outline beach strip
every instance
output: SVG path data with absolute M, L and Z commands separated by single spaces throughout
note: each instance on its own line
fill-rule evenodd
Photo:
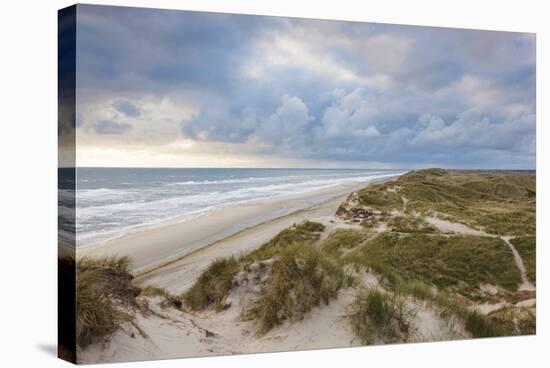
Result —
M 393 179 L 396 175 L 383 178 L 375 179 L 367 183 L 351 183 L 328 187 L 317 191 L 255 200 L 226 206 L 185 221 L 151 226 L 100 244 L 77 249 L 77 257 L 100 257 L 116 255 L 131 257 L 133 264 L 132 272 L 138 276 L 150 274 L 164 265 L 163 271 L 184 258 L 204 251 L 204 260 L 208 263 L 218 256 L 243 252 L 253 249 L 270 239 L 286 227 L 309 218 L 333 215 L 340 204 L 348 194 L 374 182 Z M 192 268 L 202 270 L 204 266 L 196 258 L 188 267 L 189 284 L 194 281 Z M 163 287 L 169 287 L 165 281 Z

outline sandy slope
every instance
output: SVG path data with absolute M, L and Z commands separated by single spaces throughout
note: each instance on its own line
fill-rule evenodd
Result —
M 340 291 L 337 299 L 333 300 L 327 305 L 321 305 L 312 309 L 301 321 L 287 321 L 261 337 L 256 334 L 257 328 L 252 321 L 242 320 L 241 311 L 250 301 L 252 294 L 251 287 L 242 284 L 230 293 L 231 307 L 223 312 L 208 311 L 199 313 L 191 313 L 170 307 L 160 308 L 160 298 L 140 298 L 152 312 L 145 315 L 136 311 L 134 324 L 127 324 L 106 342 L 92 345 L 79 354 L 79 361 L 83 363 L 117 362 L 180 357 L 224 355 L 247 353 L 269 352 L 362 346 L 354 336 L 346 317 L 349 308 L 357 289 L 349 288 Z M 460 325 L 451 323 L 426 305 L 410 300 L 408 306 L 414 309 L 413 330 L 410 341 L 435 341 L 470 337 Z M 361 278 L 361 287 L 379 287 L 377 275 L 364 272 Z

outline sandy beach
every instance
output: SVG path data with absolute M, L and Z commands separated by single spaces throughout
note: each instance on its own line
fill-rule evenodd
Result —
M 392 179 L 398 175 L 389 176 L 366 183 L 342 184 L 306 193 L 262 199 L 231 205 L 216 209 L 197 217 L 183 221 L 157 225 L 141 229 L 115 239 L 100 244 L 77 249 L 77 257 L 131 256 L 132 262 L 132 271 L 141 281 L 158 274 L 158 268 L 163 266 L 163 273 L 179 279 L 181 275 L 169 275 L 176 268 L 182 268 L 184 264 L 189 265 L 184 278 L 190 284 L 203 267 L 217 257 L 246 251 L 254 248 L 269 240 L 284 228 L 308 218 L 332 215 L 348 194 L 371 183 Z M 170 288 L 170 284 L 163 283 L 163 287 Z

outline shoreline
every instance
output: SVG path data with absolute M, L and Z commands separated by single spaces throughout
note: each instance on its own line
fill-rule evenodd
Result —
M 334 213 L 341 202 L 352 192 L 374 183 L 395 179 L 403 174 L 398 174 L 361 183 L 352 183 L 342 184 L 315 191 L 279 197 L 262 199 L 226 206 L 203 215 L 186 221 L 152 226 L 100 244 L 87 246 L 76 250 L 78 257 L 130 256 L 133 262 L 132 272 L 138 277 L 164 267 L 168 267 L 186 257 L 224 242 L 237 238 L 244 232 L 249 232 L 255 229 L 257 233 L 253 243 L 267 241 L 285 227 L 301 220 L 312 213 L 321 216 Z M 270 230 L 257 231 L 257 227 L 262 226 Z

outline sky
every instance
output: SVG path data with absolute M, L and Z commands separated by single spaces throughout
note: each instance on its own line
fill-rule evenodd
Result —
M 77 138 L 77 162 L 79 166 L 168 167 L 256 167 L 417 168 L 421 167 L 535 169 L 535 34 L 291 18 L 80 5 L 77 12 L 77 106 L 73 124 Z

